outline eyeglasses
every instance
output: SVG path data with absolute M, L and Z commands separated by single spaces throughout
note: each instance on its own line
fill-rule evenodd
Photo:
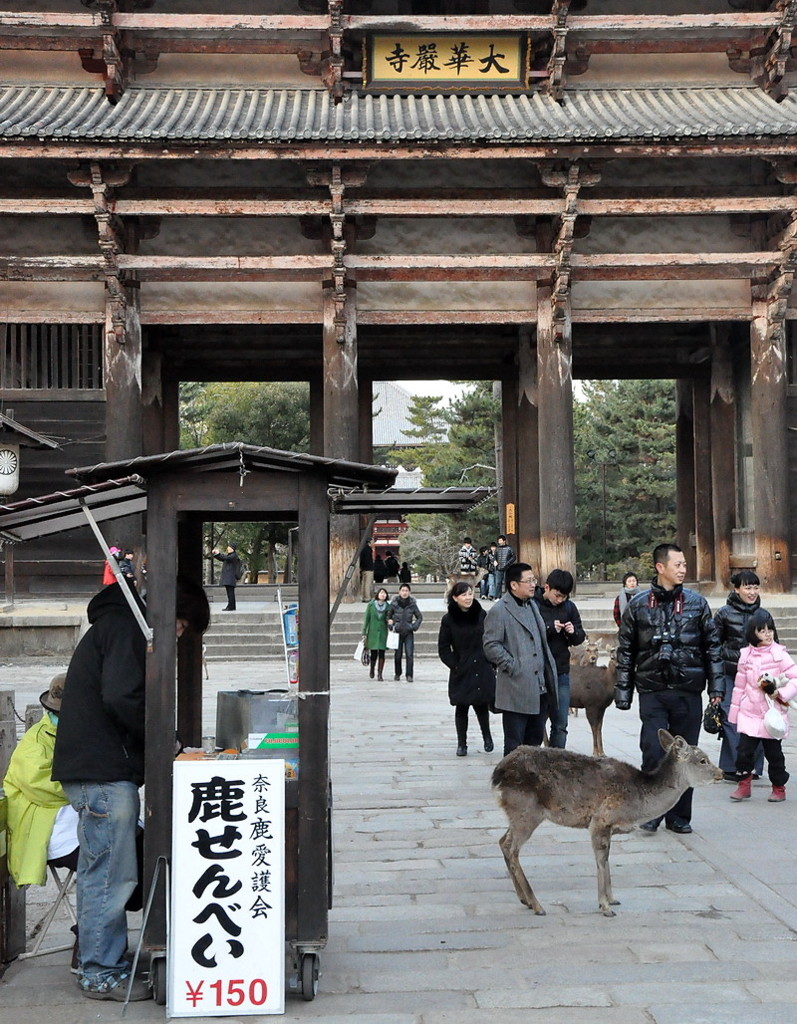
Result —
M 518 582 L 524 585 L 533 585 L 537 583 L 536 577 L 531 577 L 529 578 L 521 578 Z

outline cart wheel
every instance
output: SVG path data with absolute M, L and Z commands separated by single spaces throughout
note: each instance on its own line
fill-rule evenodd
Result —
M 300 969 L 302 997 L 306 1001 L 312 1001 L 315 997 L 318 990 L 319 968 L 319 959 L 317 954 L 311 953 L 302 956 Z
M 150 980 L 153 993 L 153 999 L 156 1004 L 161 1006 L 166 1004 L 167 996 L 166 957 L 160 956 L 152 959 L 150 967 Z

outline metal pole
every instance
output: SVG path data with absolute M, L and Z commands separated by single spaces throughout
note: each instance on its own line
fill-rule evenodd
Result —
M 109 564 L 125 598 L 147 642 L 147 651 L 153 651 L 153 630 L 148 624 L 139 605 L 121 573 L 117 560 L 112 554 L 91 512 L 81 499 L 80 505 L 91 528 Z

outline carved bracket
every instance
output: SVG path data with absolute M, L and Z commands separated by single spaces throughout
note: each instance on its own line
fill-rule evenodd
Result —
M 344 232 L 345 216 L 343 205 L 345 187 L 341 168 L 339 164 L 333 164 L 329 185 L 331 204 L 330 218 L 332 229 L 331 247 L 333 259 L 333 292 L 335 337 L 339 346 L 346 343 L 346 269 L 344 263 L 346 248 L 346 240 Z
M 343 34 L 343 14 L 344 0 L 329 0 L 329 9 L 330 25 L 329 29 L 330 51 L 322 63 L 321 79 L 324 84 L 329 90 L 334 102 L 339 104 L 343 97 L 343 52 L 342 48 Z
M 78 52 L 84 70 L 91 74 L 99 74 L 103 76 L 106 96 L 112 104 L 118 102 L 132 77 L 134 63 L 136 76 L 151 73 L 157 66 L 161 54 L 156 42 L 147 42 L 138 56 L 125 42 L 126 34 L 116 27 L 115 17 L 122 5 L 127 11 L 130 7 L 130 0 L 125 4 L 120 4 L 120 0 L 82 0 L 83 4 L 100 13 L 102 47 L 80 48 Z M 153 6 L 154 0 L 132 0 L 133 9 L 146 9 Z
M 783 81 L 785 73 L 797 69 L 797 47 L 792 46 L 792 39 L 797 21 L 797 0 L 777 0 L 774 10 L 780 15 L 779 23 L 766 39 L 752 44 L 749 52 L 745 53 L 737 49 L 727 50 L 730 68 L 736 72 L 749 74 L 753 81 L 779 102 L 787 95 L 787 88 Z
M 548 78 L 543 88 L 554 100 L 561 101 L 563 97 L 567 59 L 568 18 L 570 11 L 571 0 L 554 0 L 551 10 L 551 15 L 554 20 L 552 47 L 547 66 Z
M 98 233 L 98 245 L 104 261 L 105 285 L 111 321 L 111 331 L 119 345 L 124 345 L 126 341 L 127 297 L 129 289 L 139 284 L 119 269 L 119 255 L 127 250 L 127 232 L 123 220 L 112 212 L 111 203 L 114 188 L 127 184 L 131 175 L 131 169 L 123 165 L 106 167 L 96 162 L 87 165 L 82 165 L 68 174 L 69 182 L 78 187 L 87 187 L 91 189 L 94 202 L 94 215 Z
M 767 305 L 767 331 L 770 336 L 781 329 L 785 322 L 788 303 L 797 269 L 797 212 L 792 212 L 784 228 L 773 242 L 784 258 L 767 283 L 766 299 Z
M 563 209 L 556 222 L 556 231 L 551 249 L 555 259 L 555 266 L 552 278 L 551 297 L 554 341 L 560 342 L 564 335 L 569 312 L 572 269 L 571 262 L 574 240 L 580 233 L 576 228 L 579 195 L 582 188 L 595 186 L 600 181 L 600 174 L 589 167 L 583 167 L 576 161 L 565 168 L 554 165 L 542 165 L 538 171 L 545 186 L 562 189 Z

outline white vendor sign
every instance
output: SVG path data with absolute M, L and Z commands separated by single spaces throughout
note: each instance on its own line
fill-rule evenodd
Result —
M 283 760 L 256 759 L 179 761 L 174 764 L 171 927 L 167 959 L 169 1016 L 211 1016 L 283 1013 L 285 979 L 284 878 L 285 816 L 284 808 L 285 768 Z

